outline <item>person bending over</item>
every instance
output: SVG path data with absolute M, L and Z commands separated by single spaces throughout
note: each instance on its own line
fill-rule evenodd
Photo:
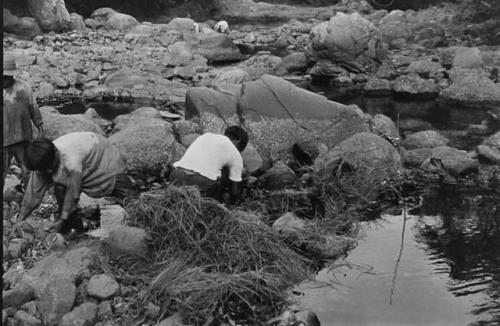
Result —
M 248 135 L 245 130 L 238 126 L 231 126 L 226 129 L 223 135 L 216 134 L 207 132 L 197 138 L 189 147 L 182 158 L 173 164 L 174 168 L 170 176 L 170 179 L 174 185 L 194 185 L 199 187 L 201 193 L 221 201 L 225 192 L 229 187 L 229 200 L 232 205 L 241 198 L 241 187 L 243 168 L 243 160 L 240 153 L 245 149 L 248 142 Z
M 76 213 L 78 201 L 82 192 L 93 198 L 109 196 L 122 203 L 125 198 L 138 197 L 138 191 L 125 171 L 125 160 L 117 148 L 101 135 L 91 132 L 74 132 L 59 137 L 52 142 L 45 138 L 33 140 L 26 145 L 24 151 L 26 167 L 32 171 L 21 207 L 21 219 L 28 217 L 34 209 L 39 206 L 47 189 L 52 185 L 58 205 L 59 220 L 54 225 L 56 232 L 64 234 L 73 229 L 81 231 L 82 227 L 82 222 Z

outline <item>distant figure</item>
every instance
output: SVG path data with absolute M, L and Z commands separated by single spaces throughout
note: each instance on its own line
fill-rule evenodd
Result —
M 170 176 L 170 180 L 176 185 L 195 185 L 199 187 L 201 193 L 221 201 L 225 192 L 229 187 L 229 200 L 232 205 L 241 198 L 241 187 L 243 168 L 243 160 L 240 153 L 245 149 L 248 142 L 248 135 L 245 130 L 237 126 L 231 126 L 225 130 L 224 135 L 220 135 L 211 133 L 206 133 L 198 137 L 189 147 L 181 159 L 173 164 L 174 168 Z
M 214 29 L 216 32 L 223 33 L 228 33 L 229 31 L 229 26 L 227 22 L 223 20 L 218 22 L 217 22 L 214 27 Z
M 32 121 L 37 128 L 40 134 L 43 135 L 43 121 L 32 91 L 31 87 L 28 83 L 16 79 L 16 69 L 15 58 L 10 54 L 6 54 L 3 58 L 3 73 L 2 77 L 3 81 L 3 163 L 2 192 L 7 173 L 13 157 L 20 166 L 22 170 L 22 179 L 27 176 L 24 160 L 24 147 L 27 142 L 33 139 Z
M 49 186 L 54 185 L 54 190 L 59 210 L 60 217 L 54 226 L 57 232 L 65 234 L 73 228 L 81 232 L 82 224 L 76 213 L 78 201 L 82 192 L 93 198 L 98 198 L 106 196 L 112 197 L 120 203 L 126 198 L 136 197 L 139 193 L 128 176 L 124 173 L 126 165 L 125 160 L 117 148 L 101 135 L 91 132 L 73 132 L 59 137 L 52 142 L 45 138 L 33 140 L 26 145 L 24 154 L 27 168 L 32 171 L 23 201 L 20 214 L 22 220 L 29 216 L 41 203 L 44 195 Z

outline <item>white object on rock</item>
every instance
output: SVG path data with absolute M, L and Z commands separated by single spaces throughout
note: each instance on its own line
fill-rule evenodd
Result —
M 218 22 L 217 22 L 214 27 L 214 30 L 220 33 L 227 33 L 229 30 L 229 26 L 227 22 L 223 20 Z

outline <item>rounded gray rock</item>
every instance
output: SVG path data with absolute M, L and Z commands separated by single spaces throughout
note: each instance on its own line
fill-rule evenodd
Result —
M 97 274 L 92 277 L 89 281 L 87 290 L 89 295 L 104 300 L 112 297 L 117 294 L 120 288 L 119 284 L 111 277 L 105 274 Z

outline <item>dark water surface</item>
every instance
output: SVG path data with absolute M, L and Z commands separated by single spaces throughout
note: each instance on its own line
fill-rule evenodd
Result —
M 406 221 L 402 216 L 385 216 L 377 223 L 364 224 L 359 245 L 345 260 L 319 272 L 316 281 L 302 284 L 300 288 L 304 293 L 299 300 L 301 305 L 316 312 L 323 325 L 500 325 L 500 196 L 464 193 L 448 190 L 439 192 L 425 199 L 422 207 L 408 212 Z

